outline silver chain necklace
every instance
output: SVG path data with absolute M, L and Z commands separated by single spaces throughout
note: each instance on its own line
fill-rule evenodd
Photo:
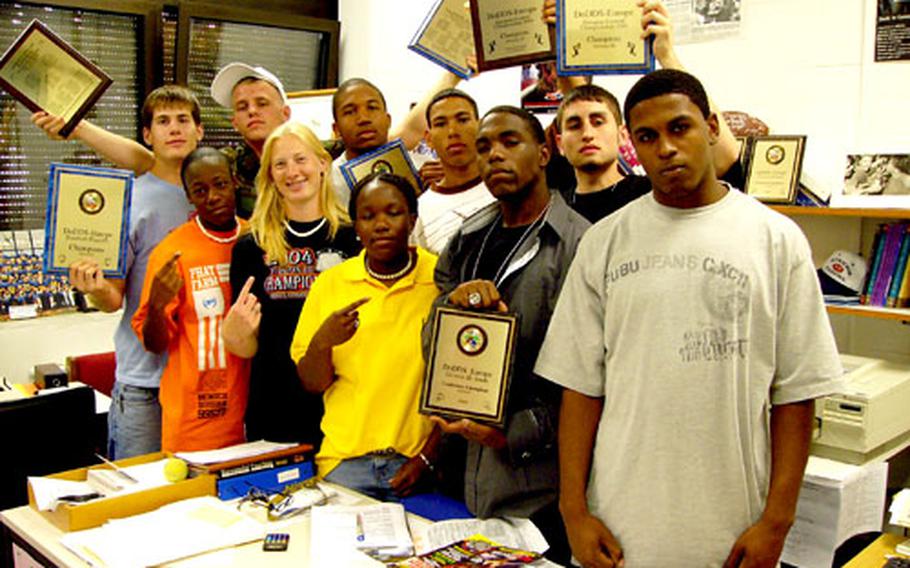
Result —
M 326 222 L 326 218 L 323 217 L 321 221 L 313 228 L 307 231 L 301 232 L 294 229 L 287 220 L 284 221 L 284 225 L 287 231 L 293 235 L 297 237 L 305 238 L 311 236 L 317 232 L 323 227 Z
M 497 287 L 499 287 L 502 275 L 516 252 L 524 242 L 535 227 L 539 223 L 543 220 L 552 202 L 552 198 L 535 219 L 529 225 L 504 259 L 495 273 L 492 280 Z M 482 242 L 472 270 L 472 279 L 476 280 L 478 277 L 479 265 L 490 237 L 502 216 L 501 210 L 487 231 Z

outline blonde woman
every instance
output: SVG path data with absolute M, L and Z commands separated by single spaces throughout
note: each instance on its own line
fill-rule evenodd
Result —
M 317 448 L 321 440 L 320 423 L 323 413 L 322 397 L 304 392 L 288 352 L 301 310 L 313 282 L 318 274 L 357 254 L 361 248 L 347 214 L 338 203 L 330 184 L 331 158 L 311 130 L 293 120 L 277 128 L 265 141 L 257 184 L 257 199 L 250 222 L 251 233 L 240 239 L 234 247 L 229 276 L 234 291 L 234 303 L 224 324 L 226 349 L 242 357 L 252 358 L 249 398 L 246 415 L 247 439 L 312 443 Z

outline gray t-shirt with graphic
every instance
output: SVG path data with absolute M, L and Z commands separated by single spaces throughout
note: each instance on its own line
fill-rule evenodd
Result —
M 762 514 L 770 476 L 770 407 L 825 395 L 838 389 L 842 373 L 807 242 L 795 223 L 734 189 L 717 203 L 692 210 L 664 207 L 648 194 L 594 225 L 583 238 L 560 297 L 534 372 L 566 387 L 592 397 L 604 397 L 604 408 L 598 426 L 588 488 L 588 507 L 616 534 L 629 566 L 721 566 L 737 537 Z

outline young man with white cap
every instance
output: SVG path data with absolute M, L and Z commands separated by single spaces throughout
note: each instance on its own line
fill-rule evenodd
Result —
M 255 179 L 259 169 L 259 160 L 265 140 L 279 126 L 291 117 L 284 86 L 276 76 L 261 66 L 251 66 L 237 61 L 223 67 L 215 77 L 211 85 L 211 96 L 219 104 L 233 110 L 231 122 L 235 129 L 243 138 L 243 143 L 222 150 L 231 158 L 232 172 L 237 183 L 237 198 L 236 202 L 238 213 L 242 218 L 249 218 L 255 203 Z
M 233 172 L 237 180 L 238 193 L 236 203 L 239 217 L 249 218 L 255 201 L 254 181 L 259 169 L 259 156 L 266 138 L 276 128 L 290 118 L 290 111 L 283 85 L 276 76 L 261 66 L 252 66 L 242 63 L 234 62 L 222 67 L 211 84 L 211 96 L 218 103 L 233 110 L 231 123 L 244 140 L 242 144 L 224 150 L 231 159 Z M 151 151 L 134 141 L 106 130 L 83 120 L 75 131 L 72 137 L 77 138 L 120 167 L 132 170 L 139 176 L 147 172 L 154 166 L 155 158 Z M 36 113 L 32 118 L 33 122 L 47 133 L 50 138 L 60 139 L 58 132 L 63 125 L 62 119 L 45 113 Z

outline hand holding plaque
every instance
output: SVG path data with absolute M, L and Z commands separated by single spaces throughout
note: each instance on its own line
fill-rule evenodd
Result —
M 473 72 L 466 62 L 474 56 L 474 38 L 470 12 L 465 9 L 463 0 L 438 0 L 418 30 L 408 47 L 410 49 L 437 63 L 463 79 L 469 78 Z
M 44 111 L 63 118 L 65 124 L 58 134 L 66 138 L 85 114 L 112 83 L 112 79 L 103 71 L 83 56 L 38 20 L 33 20 L 0 58 L 0 85 L 33 112 Z
M 557 70 L 560 75 L 648 73 L 654 69 L 654 56 L 650 39 L 642 39 L 641 11 L 634 0 L 557 0 Z
M 480 71 L 507 67 L 553 59 L 554 55 L 553 30 L 541 18 L 541 0 L 470 0 L 471 15 L 478 66 Z
M 450 418 L 468 418 L 484 424 L 501 427 L 505 422 L 507 397 L 511 374 L 518 324 L 517 315 L 510 314 L 468 311 L 450 308 L 439 308 L 434 315 L 431 350 L 421 395 L 420 412 Z
M 84 258 L 92 259 L 99 266 L 106 277 L 123 278 L 126 272 L 127 243 L 129 232 L 129 215 L 133 178 L 132 172 L 113 169 L 53 163 L 50 170 L 45 234 L 44 271 L 51 274 L 68 274 L 70 265 Z

